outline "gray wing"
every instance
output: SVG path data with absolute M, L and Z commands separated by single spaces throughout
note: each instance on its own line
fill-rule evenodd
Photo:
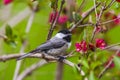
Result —
M 60 48 L 60 47 L 64 46 L 66 42 L 64 40 L 56 38 L 53 38 L 48 41 L 44 43 L 34 50 L 30 52 L 27 54 L 25 54 L 18 58 L 16 59 L 18 60 L 22 59 L 26 57 L 35 53 L 38 53 L 42 51 L 46 52 L 47 51 L 50 49 Z
M 38 51 L 38 53 L 42 51 L 46 51 L 45 52 L 49 50 L 50 49 L 54 49 L 59 48 L 65 45 L 66 42 L 64 40 L 56 38 L 53 38 L 48 41 L 44 43 L 38 47 L 34 50 L 29 53 L 37 53 Z

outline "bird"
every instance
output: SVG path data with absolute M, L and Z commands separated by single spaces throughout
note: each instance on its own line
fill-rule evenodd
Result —
M 68 48 L 70 48 L 71 44 L 71 39 L 72 35 L 70 31 L 66 29 L 62 29 L 64 30 L 61 30 L 53 37 L 49 40 L 39 46 L 35 49 L 17 58 L 17 60 L 20 60 L 28 56 L 38 53 L 42 53 L 47 54 L 51 56 L 57 57 L 60 56 L 64 56 L 65 53 Z

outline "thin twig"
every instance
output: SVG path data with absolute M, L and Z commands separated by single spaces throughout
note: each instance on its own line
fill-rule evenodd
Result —
M 120 45 L 120 43 L 116 43 L 118 44 L 115 44 L 108 46 L 103 49 L 104 50 L 114 47 Z
M 101 22 L 100 25 L 108 24 L 109 23 L 114 21 L 118 19 L 120 19 L 120 17 L 117 17 L 117 18 L 110 20 L 109 20 L 105 22 Z
M 79 25 L 78 27 L 82 28 L 81 27 L 89 26 L 93 26 L 95 24 L 91 23 L 87 23 L 85 24 Z
M 98 18 L 97 13 L 96 4 L 96 0 L 93 0 L 95 9 L 96 20 L 97 22 L 97 16 Z
M 58 16 L 57 14 L 53 24 L 51 25 L 48 35 L 47 39 L 48 41 L 51 37 L 54 29 L 59 18 L 61 12 L 64 4 L 65 2 L 65 0 L 62 0 L 61 2 L 60 9 L 58 13 Z
M 91 41 L 92 42 L 95 36 L 96 30 L 98 25 L 99 25 L 101 17 L 105 8 L 105 4 L 104 6 L 102 6 L 100 13 L 96 20 L 96 25 L 95 23 L 94 29 L 92 34 Z M 97 16 L 97 15 L 96 14 L 96 16 Z
M 103 75 L 107 70 L 108 70 L 110 65 L 112 64 L 113 60 L 113 58 L 112 58 L 102 71 L 100 73 L 98 76 L 99 80 Z M 117 56 L 120 51 L 120 49 L 118 50 L 117 51 L 114 55 L 115 56 Z
M 32 25 L 35 14 L 35 12 L 33 10 L 30 16 L 26 27 L 26 31 L 24 32 L 28 33 L 29 32 Z
M 82 0 L 82 2 L 79 7 L 77 11 L 79 13 L 83 8 L 85 4 L 86 0 Z
M 110 5 L 109 3 L 107 7 L 105 3 L 104 3 L 102 7 L 99 15 L 96 22 L 94 29 L 92 34 L 91 41 L 92 42 L 95 36 L 95 33 L 98 25 L 100 25 L 100 20 L 102 15 L 104 11 L 111 7 L 111 5 L 116 1 L 112 0 L 110 3 Z
M 68 60 L 64 59 L 63 62 L 64 63 L 72 67 L 75 67 L 75 65 L 78 70 L 79 72 L 80 70 L 80 73 L 83 77 L 85 74 L 85 72 L 79 67 L 73 63 Z
M 107 5 L 105 9 L 107 9 L 111 7 L 115 2 L 117 0 L 112 0 L 108 6 Z
M 92 7 L 91 9 L 87 11 L 85 16 L 81 19 L 68 30 L 71 31 L 80 25 L 89 15 L 90 14 L 94 11 L 95 8 L 99 6 L 101 3 L 98 3 L 96 6 L 96 7 Z

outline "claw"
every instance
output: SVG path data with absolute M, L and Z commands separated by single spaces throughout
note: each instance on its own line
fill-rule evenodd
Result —
M 59 59 L 57 60 L 61 62 L 65 59 L 66 59 L 66 56 L 58 56 Z

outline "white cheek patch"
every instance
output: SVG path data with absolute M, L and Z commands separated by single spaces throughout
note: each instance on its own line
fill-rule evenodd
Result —
M 55 37 L 60 38 L 66 37 L 65 36 L 65 35 L 61 33 L 57 33 L 55 36 Z
M 66 43 L 68 44 L 68 48 L 70 48 L 71 44 L 72 43 Z

